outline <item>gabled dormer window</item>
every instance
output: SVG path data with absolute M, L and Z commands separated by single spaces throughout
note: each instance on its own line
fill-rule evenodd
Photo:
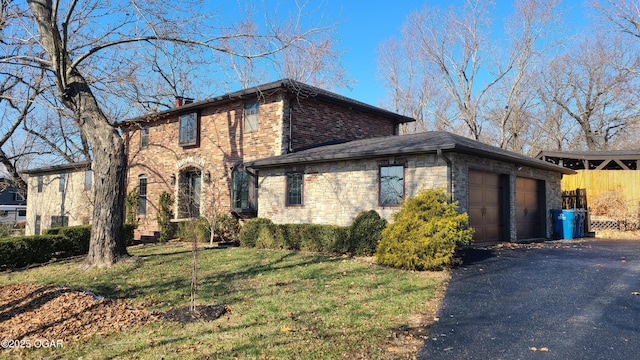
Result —
M 198 145 L 198 140 L 199 136 L 198 131 L 199 131 L 198 116 L 196 112 L 185 114 L 180 116 L 179 121 L 179 146 L 194 146 Z

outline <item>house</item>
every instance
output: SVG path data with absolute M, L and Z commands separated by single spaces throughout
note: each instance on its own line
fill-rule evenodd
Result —
M 350 141 L 247 162 L 245 166 L 258 175 L 258 216 L 268 218 L 277 223 L 315 223 L 348 225 L 359 212 L 373 209 L 389 220 L 404 198 L 409 197 L 424 188 L 443 188 L 458 202 L 460 211 L 468 212 L 470 225 L 476 229 L 474 242 L 516 241 L 535 238 L 547 238 L 551 236 L 551 223 L 550 210 L 561 206 L 560 184 L 563 174 L 575 174 L 572 170 L 442 131 Z
M 173 195 L 175 220 L 232 212 L 240 217 L 256 216 L 257 210 L 256 176 L 242 165 L 248 161 L 286 154 L 317 145 L 369 138 L 398 135 L 400 125 L 415 120 L 292 80 L 282 80 L 196 102 L 187 98 L 177 98 L 175 108 L 118 123 L 125 140 L 128 163 L 128 192 L 137 191 L 139 195 L 138 215 L 140 224 L 136 236 L 149 235 L 158 230 L 156 220 L 159 196 L 164 192 Z
M 92 191 L 93 176 L 89 162 L 74 163 L 27 170 L 22 173 L 29 175 L 27 183 L 28 189 L 29 203 L 27 207 L 25 235 L 39 235 L 43 229 L 64 226 L 90 224 L 93 206 Z
M 15 185 L 14 181 L 8 178 L 0 178 L 0 224 L 13 224 L 27 220 L 26 219 L 26 193 Z
M 459 202 L 460 210 L 468 212 L 477 243 L 550 237 L 551 231 L 549 209 L 561 207 L 560 183 L 563 174 L 574 174 L 573 170 L 491 146 L 446 132 L 434 132 L 399 136 L 399 126 L 413 119 L 292 80 L 281 80 L 197 102 L 187 98 L 177 98 L 175 108 L 119 122 L 127 153 L 127 190 L 129 194 L 137 193 L 138 201 L 134 210 L 140 224 L 135 237 L 149 236 L 158 230 L 156 219 L 159 199 L 163 191 L 173 196 L 174 221 L 233 212 L 238 217 L 267 217 L 278 223 L 315 223 L 348 225 L 360 211 L 373 209 L 389 220 L 402 200 L 423 188 L 443 187 Z M 29 192 L 35 206 L 30 206 L 28 216 L 30 234 L 49 226 L 90 222 L 90 198 L 86 189 L 91 177 L 89 164 L 73 164 L 29 171 Z
M 628 222 L 632 219 L 637 227 L 640 214 L 640 150 L 613 150 L 611 151 L 542 151 L 536 156 L 541 160 L 570 169 L 575 170 L 576 174 L 564 176 L 561 185 L 565 200 L 563 208 L 584 208 L 588 210 L 590 220 L 587 224 L 587 230 L 605 230 L 611 228 L 620 228 L 620 222 Z

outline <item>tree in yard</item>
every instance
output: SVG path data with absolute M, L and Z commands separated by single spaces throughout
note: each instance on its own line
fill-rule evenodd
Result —
M 586 34 L 572 51 L 558 56 L 552 60 L 543 75 L 543 91 L 578 126 L 580 141 L 588 150 L 604 150 L 612 148 L 617 140 L 635 126 L 640 118 L 640 109 L 637 105 L 640 100 L 640 77 L 633 71 L 634 63 L 638 61 L 638 48 L 629 45 L 620 35 L 600 33 L 598 34 Z
M 391 93 L 395 109 L 426 124 L 420 127 L 424 129 L 466 129 L 455 131 L 479 140 L 484 130 L 490 126 L 497 128 L 500 146 L 506 147 L 518 131 L 514 121 L 526 105 L 532 94 L 526 90 L 527 74 L 543 50 L 536 47 L 546 33 L 546 28 L 553 23 L 556 1 L 523 0 L 515 2 L 513 18 L 508 21 L 508 42 L 503 46 L 498 46 L 490 33 L 493 22 L 490 16 L 493 2 L 486 0 L 466 0 L 461 8 L 451 8 L 447 11 L 432 7 L 427 7 L 409 16 L 404 24 L 400 39 L 392 39 L 380 46 L 380 69 Z M 489 118 L 495 119 L 492 124 L 487 123 Z
M 85 139 L 92 158 L 92 168 L 95 180 L 93 188 L 95 203 L 90 248 L 83 267 L 107 266 L 128 257 L 121 235 L 124 216 L 125 180 L 126 161 L 123 140 L 113 124 L 117 119 L 114 109 L 123 109 L 111 92 L 118 84 L 130 78 L 142 81 L 145 70 L 135 61 L 137 52 L 164 44 L 191 49 L 198 55 L 203 49 L 211 56 L 232 56 L 244 59 L 268 58 L 293 45 L 304 42 L 311 45 L 315 35 L 323 32 L 323 28 L 310 22 L 294 21 L 270 22 L 266 28 L 240 28 L 204 22 L 207 17 L 199 12 L 199 2 L 180 2 L 180 12 L 174 11 L 179 5 L 154 2 L 121 1 L 105 4 L 99 1 L 28 0 L 28 8 L 19 2 L 3 1 L 3 14 L 11 14 L 2 25 L 4 30 L 11 28 L 11 36 L 3 39 L 4 54 L 0 59 L 15 74 L 29 68 L 44 69 L 49 84 L 53 86 L 57 100 L 72 113 L 73 121 L 80 131 L 80 138 Z M 299 4 L 298 11 L 292 17 L 301 16 L 305 4 Z M 249 40 L 252 46 L 248 48 L 238 45 Z

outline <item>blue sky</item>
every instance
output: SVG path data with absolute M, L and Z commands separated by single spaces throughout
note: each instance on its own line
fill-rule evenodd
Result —
M 458 7 L 462 1 L 433 0 L 429 1 L 421 0 L 350 0 L 346 1 L 332 0 L 327 0 L 327 16 L 329 20 L 338 18 L 339 24 L 337 37 L 340 42 L 339 46 L 347 51 L 342 60 L 350 76 L 358 82 L 352 90 L 346 89 L 338 90 L 341 94 L 372 105 L 380 105 L 385 97 L 385 91 L 377 74 L 377 47 L 383 41 L 400 33 L 401 27 L 411 12 L 420 10 L 427 4 L 431 7 L 439 7 L 445 10 L 451 6 Z M 579 26 L 585 23 L 584 8 L 575 1 L 565 1 L 560 7 L 564 7 L 570 24 Z M 511 14 L 513 1 L 503 1 L 497 0 L 493 16 L 496 27 L 493 31 L 499 36 L 502 26 L 500 19 Z
M 377 47 L 383 41 L 395 35 L 399 34 L 402 24 L 411 12 L 419 10 L 423 7 L 424 1 L 409 1 L 405 0 L 387 1 L 374 0 L 370 1 L 355 0 L 351 1 L 342 1 L 328 0 L 328 10 L 341 15 L 338 35 L 340 44 L 346 51 L 343 61 L 349 75 L 358 82 L 352 90 L 344 89 L 341 94 L 373 105 L 378 105 L 385 95 L 384 90 L 379 79 L 376 75 L 377 65 Z

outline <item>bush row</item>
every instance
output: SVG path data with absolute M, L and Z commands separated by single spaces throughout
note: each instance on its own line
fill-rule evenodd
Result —
M 31 264 L 43 263 L 55 258 L 60 258 L 88 254 L 91 229 L 91 225 L 81 225 L 79 226 L 62 227 L 47 229 L 43 230 L 43 235 L 12 237 L 0 239 L 0 269 L 25 267 Z M 123 229 L 123 235 L 125 244 L 130 245 L 133 239 L 133 234 L 134 226 L 126 224 Z
M 345 254 L 361 256 L 369 256 L 374 254 L 377 243 L 380 239 L 380 233 L 387 223 L 374 211 L 360 213 L 349 227 L 330 225 L 306 224 L 274 224 L 271 220 L 263 218 L 251 219 L 244 224 L 239 235 L 241 245 L 245 247 L 296 250 Z

